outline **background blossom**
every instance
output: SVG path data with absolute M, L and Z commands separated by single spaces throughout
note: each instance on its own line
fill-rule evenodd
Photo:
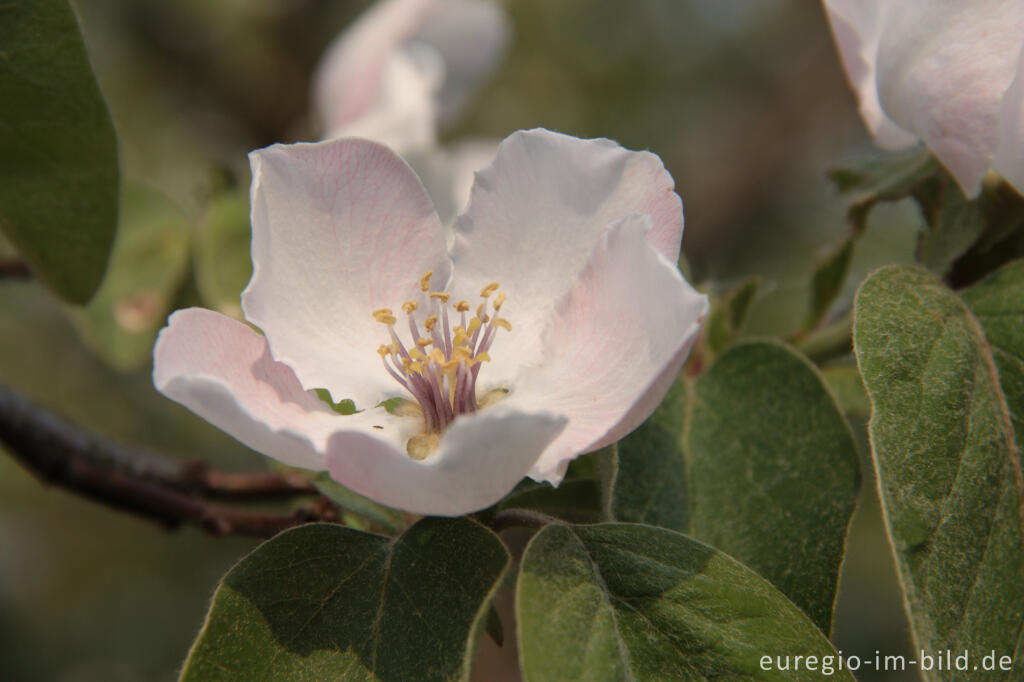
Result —
M 969 196 L 976 194 L 989 167 L 1004 175 L 1019 191 L 1024 192 L 1024 4 L 1015 0 L 911 0 L 890 3 L 883 0 L 825 0 L 825 5 L 845 69 L 857 95 L 864 121 L 880 146 L 895 149 L 911 146 L 920 139 L 929 146 Z

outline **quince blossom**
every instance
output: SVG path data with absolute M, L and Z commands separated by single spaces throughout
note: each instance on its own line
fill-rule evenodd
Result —
M 435 147 L 438 128 L 450 125 L 483 79 L 492 70 L 507 44 L 508 28 L 500 7 L 486 0 L 385 0 L 371 8 L 329 46 L 314 76 L 314 104 L 327 138 L 356 136 L 379 141 L 403 155 Z
M 861 115 L 879 145 L 889 149 L 909 147 L 923 139 L 970 197 L 977 194 L 989 167 L 1000 173 L 1019 191 L 1024 192 L 1024 2 L 1019 0 L 823 0 L 847 75 L 858 97 Z
M 438 130 L 452 125 L 475 90 L 495 66 L 507 46 L 509 28 L 500 7 L 489 0 L 381 0 L 329 45 L 314 75 L 314 105 L 326 138 L 353 136 L 377 141 L 397 151 L 415 170 L 425 184 L 442 219 L 447 225 L 466 204 L 473 181 L 473 173 L 493 160 L 498 141 L 487 138 L 464 139 L 441 147 L 437 139 Z
M 459 515 L 495 504 L 524 476 L 559 483 L 571 458 L 619 440 L 648 417 L 678 374 L 706 314 L 708 301 L 685 281 L 676 266 L 683 227 L 682 208 L 671 179 L 655 154 L 628 151 L 608 140 L 583 140 L 535 129 L 507 137 L 490 166 L 477 173 L 467 211 L 457 219 L 452 248 L 421 181 L 400 157 L 376 142 L 347 138 L 312 144 L 276 145 L 251 153 L 254 276 L 241 297 L 246 319 L 265 333 L 212 311 L 194 308 L 175 312 L 155 345 L 154 383 L 159 390 L 256 450 L 292 466 L 328 470 L 336 481 L 381 503 L 420 514 Z M 315 396 L 316 388 L 354 401 L 361 412 L 343 417 Z

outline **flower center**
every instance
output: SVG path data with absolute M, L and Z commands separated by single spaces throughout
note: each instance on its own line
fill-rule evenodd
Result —
M 420 281 L 420 289 L 428 295 L 428 313 L 422 320 L 423 334 L 417 319 L 418 301 L 410 300 L 401 305 L 407 317 L 412 343 L 406 346 L 395 331 L 396 317 L 391 309 L 380 309 L 373 312 L 373 317 L 388 328 L 390 343 L 381 345 L 378 349 L 386 371 L 419 403 L 426 425 L 425 443 L 436 445 L 439 436 L 458 415 L 475 412 L 479 406 L 476 394 L 476 382 L 482 363 L 490 360 L 489 352 L 498 328 L 511 331 L 511 323 L 497 315 L 506 298 L 504 293 L 499 293 L 491 299 L 500 285 L 496 282 L 487 285 L 479 292 L 483 302 L 479 304 L 474 315 L 469 318 L 470 304 L 463 299 L 450 306 L 450 293 L 430 291 L 430 278 L 434 272 L 428 271 Z M 410 441 L 409 450 L 415 457 L 421 446 Z M 456 318 L 461 323 L 452 326 Z

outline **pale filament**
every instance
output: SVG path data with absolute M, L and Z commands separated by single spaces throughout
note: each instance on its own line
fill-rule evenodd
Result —
M 471 305 L 466 301 L 450 302 L 450 293 L 430 290 L 431 270 L 420 280 L 420 288 L 428 297 L 429 304 L 422 321 L 422 329 L 416 315 L 420 307 L 418 301 L 410 300 L 401 306 L 406 315 L 412 341 L 407 347 L 395 331 L 396 317 L 391 309 L 380 309 L 373 312 L 374 319 L 388 327 L 390 343 L 381 345 L 378 350 L 386 370 L 418 403 L 422 411 L 427 432 L 439 434 L 459 415 L 474 412 L 478 409 L 476 383 L 482 363 L 490 360 L 489 352 L 498 329 L 511 330 L 510 322 L 497 316 L 505 300 L 505 293 L 499 293 L 491 300 L 499 286 L 497 281 L 488 285 L 479 292 L 483 302 L 477 306 L 475 315 L 469 316 Z M 458 316 L 458 324 L 452 325 L 454 315 L 449 316 L 449 306 Z

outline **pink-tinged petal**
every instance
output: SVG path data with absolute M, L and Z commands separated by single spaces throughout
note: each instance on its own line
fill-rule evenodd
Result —
M 372 317 L 373 309 L 399 308 L 403 302 L 419 295 L 418 281 L 427 270 L 434 270 L 434 282 L 442 287 L 450 272 L 442 228 L 421 182 L 404 161 L 382 145 L 364 140 L 343 139 L 313 144 L 277 145 L 249 154 L 253 170 L 252 213 L 254 274 L 241 299 L 246 318 L 262 329 L 275 359 L 290 366 L 304 388 L 327 388 L 336 399 L 353 398 L 361 409 L 398 394 L 398 386 L 386 373 L 375 350 L 388 340 L 387 329 Z
M 897 149 L 911 146 L 917 142 L 917 138 L 901 128 L 886 115 L 880 105 L 876 83 L 876 63 L 879 41 L 881 37 L 885 7 L 885 0 L 825 0 L 824 5 L 839 52 L 844 69 L 857 97 L 861 116 L 879 146 L 888 149 Z
M 377 104 L 389 64 L 401 45 L 420 29 L 429 16 L 437 10 L 437 0 L 387 0 L 377 4 L 364 14 L 329 46 L 314 76 L 314 104 L 325 131 L 337 131 L 366 115 Z
M 437 450 L 421 461 L 413 459 L 402 449 L 369 433 L 360 431 L 342 431 L 334 434 L 327 443 L 327 462 L 332 478 L 354 491 L 389 506 L 423 515 L 456 516 L 480 510 L 497 502 L 521 480 L 565 426 L 565 418 L 554 414 L 511 410 L 501 404 L 457 419 L 444 434 Z
M 457 212 L 463 212 L 466 208 L 475 179 L 476 172 L 488 166 L 494 161 L 499 144 L 498 140 L 486 139 L 462 139 L 448 147 L 447 151 L 450 168 L 450 190 Z
M 1022 49 L 1018 59 L 1017 72 L 1014 80 L 1004 96 L 1001 108 L 1000 127 L 1000 141 L 993 168 L 1000 173 L 1016 188 L 1019 193 L 1024 194 L 1024 49 Z
M 685 281 L 676 266 L 665 259 L 644 237 L 650 219 L 635 215 L 618 222 L 597 245 L 587 266 L 567 296 L 558 304 L 557 317 L 544 339 L 545 353 L 542 364 L 521 374 L 503 406 L 549 410 L 570 418 L 564 432 L 550 445 L 529 475 L 537 480 L 560 481 L 570 460 L 579 454 L 593 451 L 626 435 L 646 419 L 661 400 L 678 373 L 708 311 L 708 300 Z
M 326 138 L 347 137 L 361 137 L 379 142 L 404 154 L 411 150 L 430 149 L 436 144 L 437 113 L 436 92 L 441 73 L 430 73 L 431 57 L 437 62 L 438 56 L 427 50 L 420 52 L 418 60 L 399 50 L 388 61 L 381 75 L 381 82 L 375 102 L 364 114 L 341 125 L 327 130 Z M 433 65 L 439 70 L 443 67 L 438 62 Z
M 878 90 L 881 104 L 887 114 L 903 128 L 916 134 L 927 144 L 968 195 L 977 195 L 984 174 L 992 164 L 999 141 L 1000 111 L 1004 94 L 1015 76 L 1024 33 L 1024 3 L 1019 0 L 976 0 L 972 2 L 936 2 L 928 0 L 904 0 L 889 4 L 878 52 Z
M 582 140 L 541 129 L 516 132 L 500 144 L 493 164 L 477 172 L 466 213 L 458 218 L 452 259 L 456 270 L 455 294 L 475 305 L 480 288 L 496 280 L 509 298 L 501 316 L 511 319 L 513 332 L 499 336 L 490 363 L 480 377 L 486 382 L 503 383 L 513 379 L 520 366 L 540 361 L 539 339 L 546 328 L 556 302 L 567 293 L 611 224 L 632 213 L 649 214 L 653 225 L 646 239 L 672 263 L 678 258 L 683 226 L 682 203 L 660 159 L 652 153 L 629 151 L 608 139 Z
M 290 465 L 312 469 L 325 469 L 323 453 L 327 438 L 338 417 L 324 403 L 302 389 L 291 370 L 270 358 L 264 339 L 246 325 L 215 312 L 197 308 L 180 310 L 170 317 L 169 326 L 161 331 L 154 350 L 154 383 L 158 390 L 254 449 Z
M 431 46 L 440 56 L 444 66 L 443 84 L 438 95 L 440 126 L 445 127 L 452 125 L 481 83 L 491 73 L 507 47 L 510 31 L 503 11 L 496 3 L 486 0 L 441 0 L 435 13 L 430 15 L 413 39 Z

